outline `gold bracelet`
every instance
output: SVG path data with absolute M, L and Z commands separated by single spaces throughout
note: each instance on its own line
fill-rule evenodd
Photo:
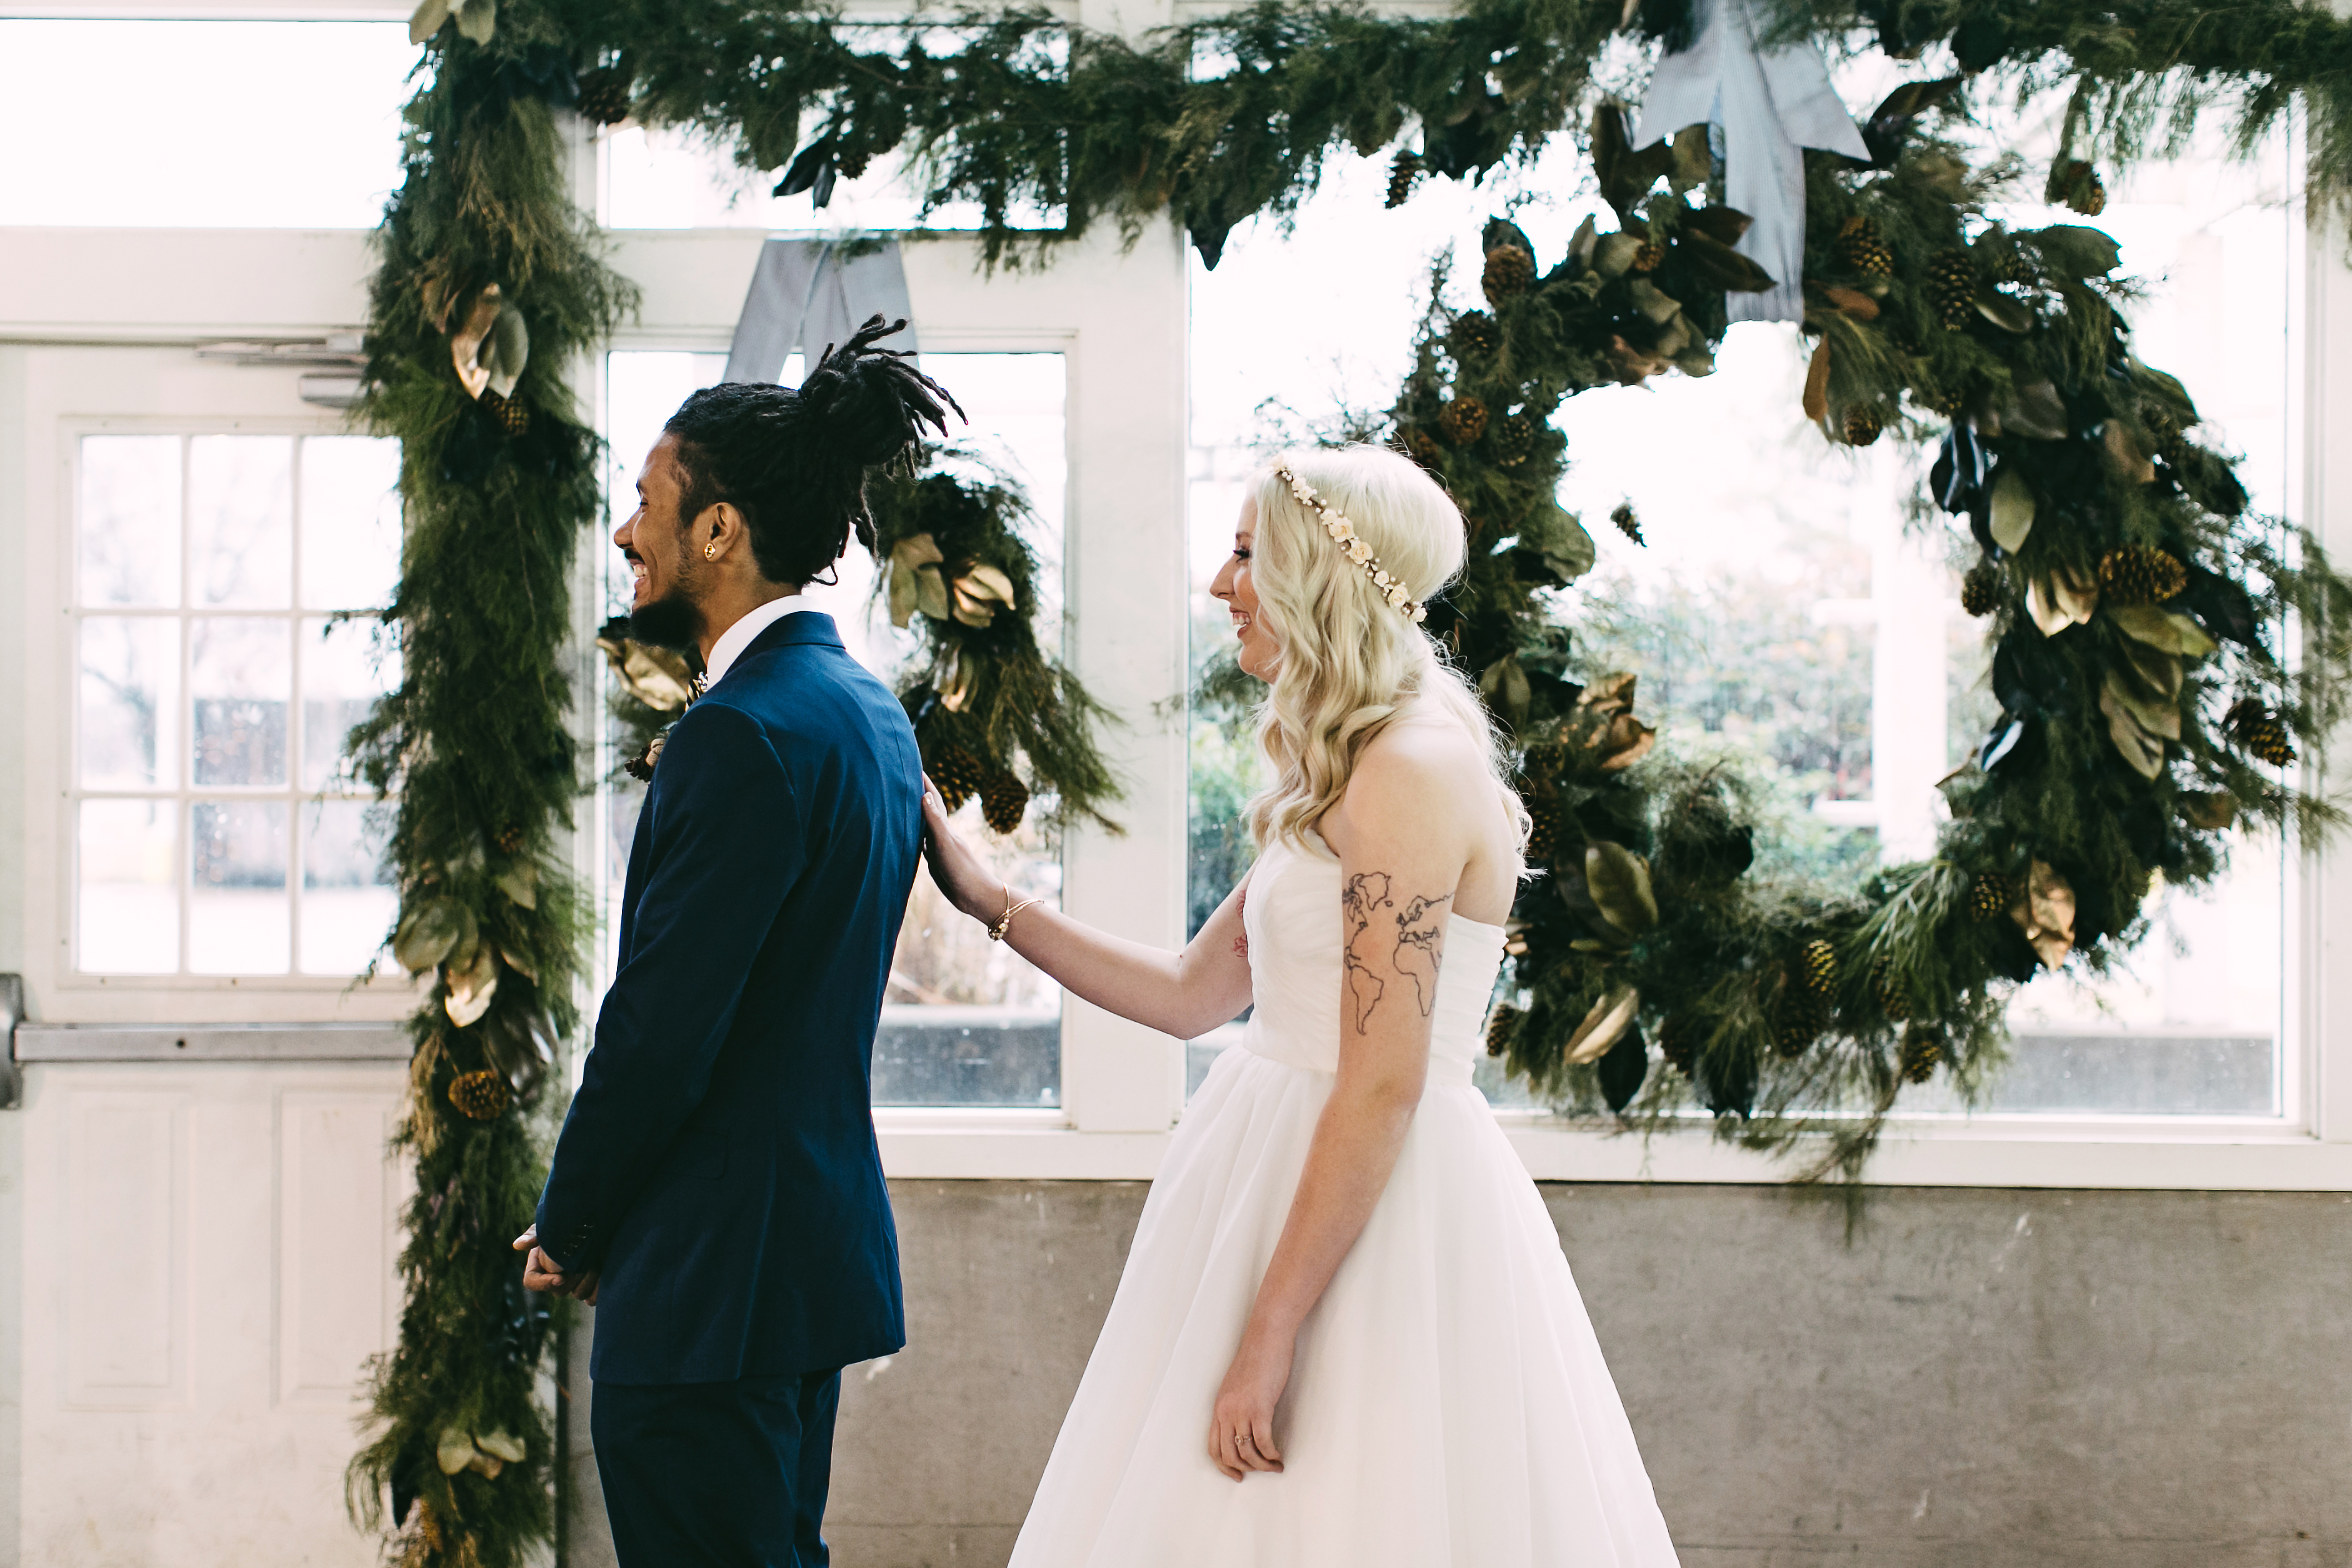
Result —
M 1011 902 L 1012 893 L 1008 883 L 1007 894 L 1008 906 L 997 921 L 988 928 L 989 938 L 993 942 L 1005 941 L 1012 920 L 1018 913 L 1045 901 L 1034 897 L 1024 900 L 1016 904 Z

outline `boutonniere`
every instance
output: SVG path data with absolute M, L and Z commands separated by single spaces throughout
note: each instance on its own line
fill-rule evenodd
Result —
M 624 762 L 624 769 L 632 777 L 642 782 L 650 782 L 666 744 L 670 727 L 667 727 L 652 737 L 638 754 Z

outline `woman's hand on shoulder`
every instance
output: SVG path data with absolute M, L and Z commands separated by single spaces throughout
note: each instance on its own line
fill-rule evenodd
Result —
M 923 789 L 924 852 L 934 883 L 959 911 L 976 919 L 992 922 L 1003 915 L 1005 885 L 987 868 L 977 852 L 950 828 L 943 800 L 935 784 L 925 775 Z

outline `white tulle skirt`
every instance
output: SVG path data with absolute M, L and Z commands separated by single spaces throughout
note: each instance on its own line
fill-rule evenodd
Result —
M 1543 1204 L 1477 1091 L 1438 1061 L 1388 1189 L 1302 1333 L 1293 1378 L 1276 1420 L 1286 1471 L 1230 1481 L 1206 1452 L 1211 1409 L 1287 1213 L 1332 1077 L 1234 1048 L 1222 1055 L 1192 1103 L 1148 1200 L 1118 1291 L 1012 1557 L 1013 1568 L 1655 1568 L 1676 1562 L 1632 1433 Z

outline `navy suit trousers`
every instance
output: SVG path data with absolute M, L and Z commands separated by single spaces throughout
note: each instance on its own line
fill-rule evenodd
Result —
M 590 1423 L 604 1498 L 621 1568 L 824 1568 L 830 1557 L 820 1533 L 842 1375 L 836 1370 L 698 1384 L 594 1385 Z

